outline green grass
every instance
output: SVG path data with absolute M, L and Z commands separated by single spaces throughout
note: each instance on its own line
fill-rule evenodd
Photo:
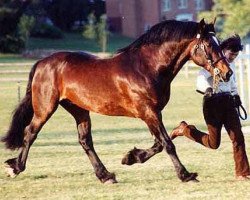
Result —
M 77 50 L 94 52 L 98 52 L 101 50 L 99 46 L 92 40 L 85 39 L 80 33 L 64 33 L 64 38 L 60 39 L 51 39 L 31 38 L 29 41 L 27 49 L 29 50 L 38 49 L 51 49 L 66 50 Z M 108 45 L 107 48 L 107 52 L 113 53 L 117 51 L 120 48 L 124 47 L 133 41 L 132 40 L 132 39 L 124 37 L 116 34 L 112 34 L 109 39 Z
M 100 51 L 100 47 L 96 44 L 96 42 L 92 40 L 86 39 L 80 34 L 82 33 L 64 33 L 64 38 L 60 39 L 54 39 L 34 38 L 30 38 L 29 42 L 28 43 L 27 50 L 46 49 L 59 50 L 82 51 L 87 51 L 95 53 Z M 122 36 L 116 34 L 112 34 L 109 39 L 107 47 L 107 52 L 112 53 L 114 53 L 119 49 L 126 46 L 131 43 L 133 39 Z M 0 63 L 21 62 L 34 62 L 34 60 L 32 59 L 28 59 L 24 58 L 20 55 L 16 54 L 1 54 L 0 52 Z
M 172 162 L 165 152 L 160 153 L 145 163 L 128 166 L 121 165 L 121 160 L 127 151 L 135 146 L 139 148 L 149 148 L 153 143 L 153 139 L 146 126 L 141 120 L 122 117 L 109 117 L 91 113 L 94 145 L 99 156 L 109 171 L 116 173 L 118 184 L 110 185 L 101 184 L 94 175 L 92 167 L 86 155 L 78 143 L 74 119 L 65 111 L 60 106 L 57 111 L 42 129 L 30 152 L 27 164 L 27 170 L 14 179 L 10 179 L 5 176 L 3 168 L 0 168 L 0 199 L 8 200 L 23 199 L 52 199 L 70 199 L 80 200 L 85 199 L 116 200 L 131 199 L 156 200 L 175 199 L 210 199 L 250 199 L 249 191 L 250 181 L 239 182 L 234 179 L 234 165 L 232 153 L 232 145 L 227 135 L 223 133 L 221 147 L 217 150 L 209 150 L 184 138 L 177 138 L 174 142 L 180 159 L 189 171 L 199 172 L 199 183 L 181 183 L 176 176 Z M 190 123 L 196 124 L 200 128 L 205 129 L 205 124 L 203 120 L 201 103 L 203 98 L 195 91 L 195 75 L 190 75 L 189 79 L 185 78 L 183 74 L 179 74 L 172 84 L 172 93 L 170 101 L 163 113 L 163 120 L 168 132 L 182 120 L 186 120 Z M 0 82 L 0 136 L 4 135 L 8 127 L 11 114 L 17 103 L 17 83 Z M 0 163 L 17 155 L 17 153 L 4 150 L 3 144 L 0 144 Z M 250 152 L 250 136 L 248 132 L 245 136 L 248 156 Z M 26 82 L 21 82 L 21 92 L 24 96 Z
M 0 53 L 0 63 L 15 63 L 20 62 L 18 63 L 34 62 L 34 60 L 32 59 L 23 58 L 21 55 L 15 54 L 4 54 Z

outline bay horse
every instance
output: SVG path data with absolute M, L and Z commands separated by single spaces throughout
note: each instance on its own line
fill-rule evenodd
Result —
M 18 157 L 10 159 L 5 162 L 8 176 L 14 177 L 25 170 L 29 150 L 42 127 L 61 104 L 75 119 L 78 131 L 79 142 L 88 156 L 97 177 L 102 183 L 116 183 L 115 174 L 109 172 L 103 164 L 95 151 L 92 140 L 91 129 L 90 111 L 106 115 L 139 118 L 146 123 L 151 133 L 155 138 L 155 145 L 149 150 L 141 150 L 138 155 L 136 148 L 134 154 L 130 152 L 122 161 L 123 164 L 131 164 L 147 160 L 153 152 L 161 151 L 165 149 L 172 161 L 179 179 L 184 182 L 196 179 L 198 173 L 189 173 L 179 159 L 174 146 L 167 133 L 163 124 L 161 112 L 168 102 L 170 97 L 170 84 L 185 63 L 190 60 L 205 68 L 213 74 L 215 69 L 219 71 L 218 76 L 227 81 L 232 73 L 215 36 L 213 23 L 207 24 L 203 19 L 199 22 L 183 22 L 172 20 L 168 20 L 157 24 L 128 46 L 120 50 L 112 58 L 101 59 L 88 53 L 80 52 L 58 52 L 39 61 L 33 66 L 30 73 L 25 96 L 14 112 L 8 132 L 2 139 L 8 149 L 12 150 L 21 149 Z

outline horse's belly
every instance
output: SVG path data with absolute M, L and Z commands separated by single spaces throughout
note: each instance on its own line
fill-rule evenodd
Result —
M 132 112 L 131 109 L 127 109 L 117 104 L 113 103 L 109 103 L 107 104 L 106 104 L 102 106 L 100 106 L 96 108 L 92 108 L 91 111 L 101 114 L 112 116 L 123 116 L 136 117 L 136 112 Z
M 136 117 L 138 116 L 138 112 L 134 105 L 130 101 L 126 102 L 126 101 L 115 96 L 111 97 L 96 95 L 86 95 L 82 94 L 84 95 L 75 95 L 72 99 L 72 96 L 69 100 L 73 103 L 82 108 L 93 112 L 105 115 L 114 116 L 121 116 Z

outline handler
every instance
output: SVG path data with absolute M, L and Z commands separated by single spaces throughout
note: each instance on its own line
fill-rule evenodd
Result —
M 241 124 L 236 107 L 241 106 L 241 101 L 237 91 L 236 80 L 235 73 L 233 74 L 228 82 L 218 82 L 217 92 L 213 90 L 213 77 L 203 68 L 199 73 L 197 79 L 197 91 L 204 94 L 203 103 L 203 114 L 208 130 L 208 134 L 200 131 L 193 125 L 189 125 L 183 120 L 180 125 L 173 130 L 170 135 L 172 140 L 178 136 L 185 136 L 192 140 L 212 149 L 216 149 L 219 147 L 221 140 L 221 131 L 223 124 L 233 144 L 233 149 L 235 165 L 235 172 L 237 180 L 243 180 L 250 179 L 250 172 L 248 159 L 246 154 L 244 137 L 241 128 Z M 234 35 L 223 41 L 220 45 L 227 59 L 230 64 L 230 68 L 235 72 L 235 67 L 233 62 L 243 48 L 240 37 L 238 35 Z

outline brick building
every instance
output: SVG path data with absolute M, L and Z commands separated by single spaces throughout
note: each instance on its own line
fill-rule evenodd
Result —
M 134 38 L 137 37 L 143 33 L 149 28 L 155 24 L 163 20 L 168 19 L 174 19 L 184 21 L 196 21 L 198 12 L 206 10 L 210 10 L 212 6 L 212 0 L 106 0 L 106 10 L 111 30 L 115 32 L 119 32 L 123 35 Z

